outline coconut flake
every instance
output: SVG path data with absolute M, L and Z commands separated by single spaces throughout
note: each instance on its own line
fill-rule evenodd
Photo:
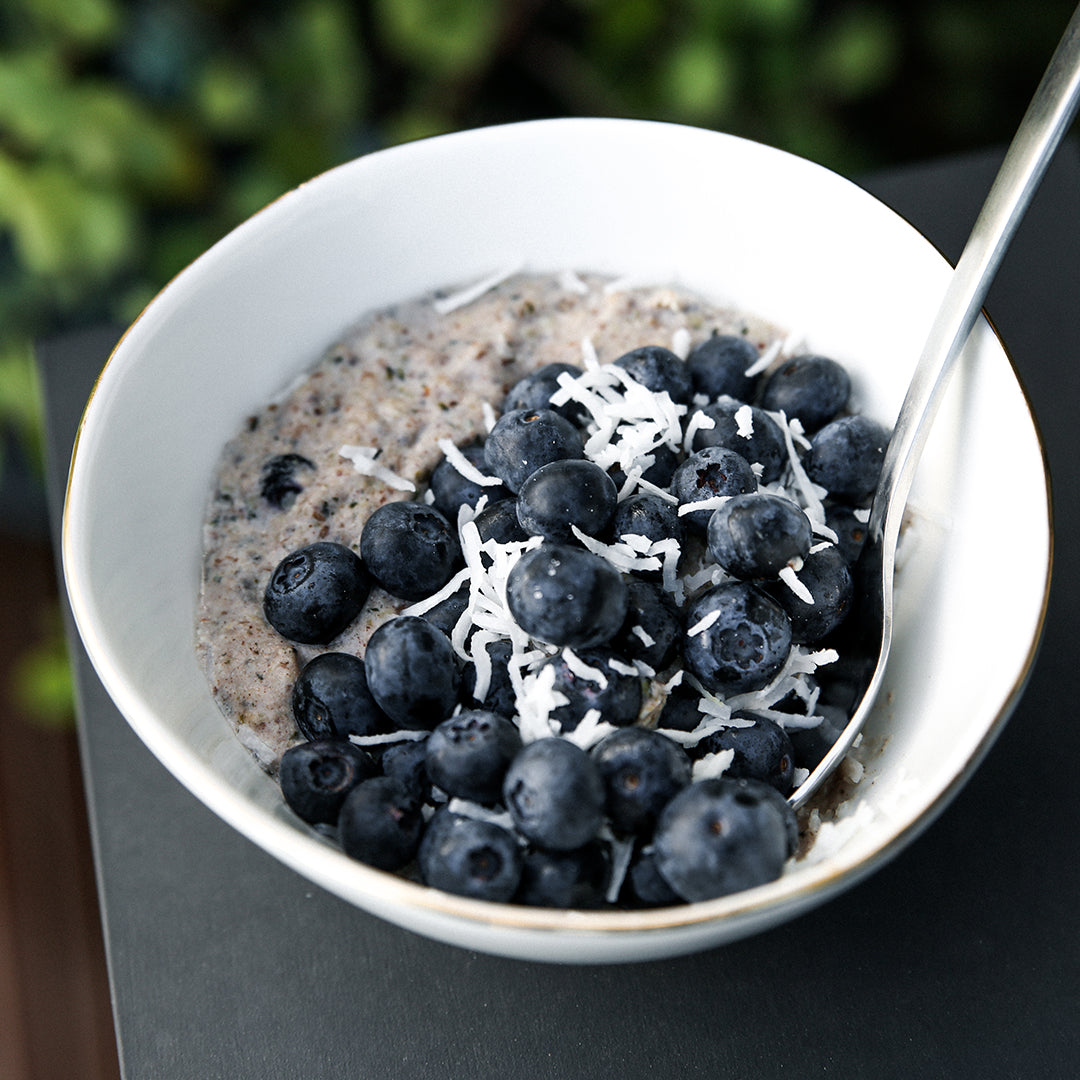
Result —
M 680 359 L 685 360 L 690 351 L 691 345 L 691 336 L 689 330 L 683 326 L 674 331 L 672 338 L 671 351 L 677 355 Z
M 438 314 L 445 315 L 471 303 L 521 270 L 524 264 L 518 263 L 496 271 L 474 283 L 433 302 L 433 307 Z
M 687 636 L 693 637 L 703 633 L 717 621 L 721 614 L 721 611 L 717 609 L 708 613 L 690 628 L 687 631 Z
M 377 464 L 376 459 L 381 452 L 380 448 L 344 445 L 339 450 L 339 455 L 351 461 L 357 473 L 380 480 L 396 490 L 416 492 L 417 488 L 414 483 Z
M 695 782 L 703 779 L 719 777 L 729 768 L 734 758 L 734 749 L 727 749 L 704 755 L 693 763 L 692 770 L 692 778 Z
M 779 577 L 799 599 L 808 604 L 813 605 L 815 601 L 812 594 L 805 584 L 798 579 L 795 568 L 789 565 L 782 568 L 779 572 Z
M 753 414 L 752 407 L 748 404 L 744 404 L 735 412 L 734 417 L 737 427 L 736 434 L 745 439 L 750 439 L 754 433 Z
M 465 457 L 464 453 L 448 438 L 440 438 L 436 443 L 451 466 L 464 478 L 482 487 L 500 486 L 502 482 L 499 478 L 485 475 Z

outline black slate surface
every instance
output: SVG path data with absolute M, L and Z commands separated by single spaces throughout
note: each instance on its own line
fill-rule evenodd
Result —
M 1027 386 L 1043 434 L 1055 488 L 1056 565 L 1043 645 L 1025 697 L 981 768 L 953 804 L 914 845 L 866 881 L 823 907 L 759 936 L 696 956 L 629 966 L 557 967 L 488 957 L 428 941 L 355 910 L 277 863 L 211 815 L 146 751 L 105 696 L 78 643 L 73 641 L 83 751 L 122 1063 L 129 1079 L 230 1080 L 361 1077 L 394 1080 L 650 1077 L 875 1077 L 1075 1078 L 1080 1072 L 1080 896 L 1075 769 L 1080 743 L 1072 679 L 1080 637 L 1076 409 L 1080 394 L 1077 336 L 1080 301 L 1080 152 L 1070 143 L 1059 153 L 1000 272 L 987 306 Z M 989 152 L 873 176 L 864 183 L 956 258 L 1001 155 Z M 118 332 L 105 328 L 47 343 L 40 354 L 48 404 L 51 512 L 56 531 L 70 446 L 82 406 Z M 1008 591 L 1008 567 L 994 587 Z

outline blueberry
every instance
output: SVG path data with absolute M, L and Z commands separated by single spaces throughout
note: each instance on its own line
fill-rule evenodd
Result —
M 760 359 L 758 349 L 744 337 L 733 335 L 722 335 L 714 332 L 711 336 L 693 349 L 687 357 L 686 364 L 691 377 L 693 392 L 714 400 L 723 396 L 729 396 L 744 402 L 753 401 L 761 376 L 747 376 L 746 372 Z
M 492 540 L 501 545 L 524 542 L 529 536 L 518 520 L 516 499 L 498 500 L 487 506 L 477 514 L 474 520 L 481 542 Z
M 631 579 L 628 583 L 629 604 L 626 620 L 611 643 L 612 648 L 623 658 L 630 661 L 641 661 L 657 672 L 662 671 L 674 660 L 680 643 L 682 624 L 678 609 L 669 595 L 651 582 Z
M 294 684 L 291 696 L 292 712 L 301 734 L 307 739 L 342 737 L 352 734 L 364 736 L 373 734 L 382 727 L 386 719 L 369 692 L 363 660 L 353 655 L 339 652 L 328 652 L 316 656 L 303 667 Z
M 768 783 L 786 797 L 793 789 L 795 758 L 792 742 L 784 728 L 768 717 L 747 712 L 737 712 L 735 718 L 752 721 L 752 725 L 725 728 L 708 735 L 698 743 L 694 751 L 695 757 L 732 749 L 734 756 L 724 775 L 731 778 L 748 778 Z
M 779 479 L 788 460 L 786 442 L 782 431 L 774 419 L 761 408 L 744 404 L 730 397 L 724 397 L 713 403 L 702 407 L 700 412 L 715 422 L 713 428 L 700 428 L 695 432 L 692 442 L 692 451 L 698 451 L 710 446 L 722 446 L 737 453 L 751 464 L 759 464 L 761 468 L 760 481 L 769 483 Z M 749 410 L 749 422 L 741 421 L 740 410 Z
M 401 599 L 416 600 L 429 596 L 445 586 L 459 566 L 461 553 L 456 531 L 439 511 L 420 502 L 394 501 L 380 506 L 370 515 L 361 532 L 360 555 L 375 581 L 390 594 Z
M 806 558 L 812 543 L 812 528 L 806 513 L 792 501 L 784 497 L 764 492 L 734 496 L 711 515 L 707 531 L 709 551 L 718 564 L 735 577 L 742 579 L 773 578 L 795 559 Z
M 782 582 L 770 584 L 767 589 L 788 614 L 793 640 L 800 643 L 813 643 L 819 641 L 838 627 L 846 617 L 853 599 L 853 582 L 849 568 L 843 556 L 833 544 L 815 551 L 807 556 L 796 576 L 810 593 L 814 603 L 808 603 Z
M 371 579 L 359 556 L 343 545 L 331 542 L 319 542 L 294 550 L 281 561 L 271 575 L 264 594 L 263 608 L 266 619 L 275 630 L 288 640 L 304 644 L 327 644 L 340 634 L 358 615 L 370 592 Z
M 757 491 L 757 479 L 746 459 L 737 453 L 724 447 L 714 446 L 693 453 L 675 472 L 672 483 L 672 492 L 678 499 L 681 506 L 721 496 L 729 496 Z M 706 529 L 713 509 L 695 509 L 683 515 L 683 521 L 702 530 Z
M 661 443 L 648 452 L 654 460 L 642 471 L 641 478 L 657 487 L 665 489 L 669 487 L 675 470 L 680 463 L 680 455 L 666 443 Z M 608 472 L 619 490 L 627 480 L 626 473 L 617 465 Z M 641 464 L 645 464 L 642 458 Z
M 692 732 L 700 723 L 705 715 L 700 708 L 702 697 L 700 693 L 685 683 L 680 683 L 669 692 L 657 722 L 657 728 Z
M 719 694 L 735 694 L 762 688 L 780 671 L 788 657 L 792 640 L 791 624 L 782 606 L 756 586 L 740 581 L 717 586 L 705 592 L 691 603 L 687 611 L 683 650 L 685 664 L 707 689 Z M 704 629 L 697 629 L 705 621 Z
M 839 417 L 822 427 L 813 438 L 811 448 L 804 460 L 804 467 L 811 480 L 827 489 L 832 498 L 859 504 L 868 500 L 873 493 L 880 476 L 889 435 L 885 428 L 864 415 Z
M 524 853 L 521 880 L 513 902 L 529 906 L 585 910 L 596 909 L 605 905 L 605 890 L 610 868 L 603 848 L 595 841 L 573 851 L 553 852 L 540 849 L 530 850 Z
M 719 778 L 699 781 L 682 790 L 665 808 L 657 825 L 654 843 L 659 871 L 677 894 L 691 902 L 708 900 L 767 883 L 778 878 L 791 851 L 792 830 L 797 830 L 794 812 L 773 787 L 758 781 Z
M 449 715 L 456 704 L 459 678 L 454 651 L 448 638 L 431 623 L 418 616 L 399 616 L 389 620 L 376 629 L 369 640 L 364 660 L 369 690 L 381 708 L 395 722 L 405 728 L 433 729 Z
M 599 769 L 586 752 L 564 738 L 541 738 L 526 745 L 511 763 L 503 785 L 504 801 L 519 832 L 539 847 L 551 850 L 566 851 L 581 847 L 596 837 L 603 823 L 605 792 Z
M 432 782 L 448 794 L 481 803 L 492 803 L 499 800 L 506 771 L 515 754 L 521 749 L 522 743 L 517 727 L 507 718 L 485 710 L 464 710 L 436 727 L 426 742 L 426 771 Z
M 527 533 L 559 541 L 574 541 L 573 526 L 592 538 L 600 536 L 609 528 L 616 508 L 618 490 L 609 475 L 595 463 L 586 459 L 569 459 L 552 462 L 539 468 L 524 481 L 517 496 L 517 516 L 522 527 Z
M 490 474 L 499 477 L 510 491 L 516 494 L 528 476 L 538 468 L 553 461 L 584 457 L 584 446 L 580 435 L 572 423 L 549 409 L 517 409 L 503 415 L 497 422 L 485 441 L 485 464 Z
M 582 374 L 582 369 L 570 364 L 557 362 L 548 364 L 521 379 L 513 386 L 504 399 L 501 411 L 504 413 L 520 409 L 550 409 L 578 426 L 583 426 L 588 418 L 588 412 L 580 402 L 572 400 L 556 407 L 550 404 L 550 398 L 560 387 L 557 379 L 561 373 L 575 378 Z
M 444 808 L 437 812 L 429 824 L 418 851 L 418 863 L 423 883 L 446 892 L 486 901 L 505 902 L 511 900 L 517 890 L 521 875 L 522 855 L 515 837 L 508 831 L 493 823 L 453 813 Z
M 670 350 L 658 345 L 648 345 L 627 352 L 613 362 L 622 368 L 636 381 L 654 393 L 667 392 L 674 402 L 688 404 L 693 393 L 690 374 L 684 361 Z
M 599 768 L 606 792 L 605 810 L 616 833 L 650 834 L 660 813 L 667 804 L 691 779 L 690 759 L 682 748 L 669 738 L 653 730 L 635 726 L 618 730 L 606 736 L 591 749 L 590 753 Z
M 457 525 L 459 508 L 464 504 L 474 508 L 481 497 L 487 495 L 489 505 L 497 501 L 509 498 L 511 493 L 502 485 L 481 485 L 462 475 L 449 459 L 443 456 L 432 471 L 429 486 L 434 498 L 433 505 L 452 525 Z M 466 459 L 483 474 L 484 468 L 484 449 L 482 441 L 475 441 L 459 448 Z
M 450 639 L 457 623 L 468 606 L 471 598 L 468 587 L 463 587 L 439 603 L 425 611 L 422 617 L 426 619 L 442 632 Z
M 510 678 L 508 662 L 512 653 L 512 645 L 508 640 L 500 639 L 484 644 L 491 662 L 490 680 L 487 692 L 481 701 L 475 697 L 477 670 L 474 662 L 468 661 L 462 670 L 461 701 L 472 707 L 480 707 L 511 719 L 517 714 L 516 693 Z
M 843 367 L 832 359 L 818 355 L 808 354 L 789 359 L 768 375 L 761 393 L 760 406 L 771 411 L 783 411 L 789 420 L 797 416 L 806 432 L 813 432 L 837 416 L 846 405 L 850 391 L 850 379 Z
M 550 644 L 586 647 L 603 644 L 613 637 L 625 619 L 628 603 L 627 587 L 618 571 L 603 558 L 580 548 L 547 542 L 523 555 L 509 572 L 506 592 L 509 609 L 520 626 L 533 637 Z
M 837 547 L 844 559 L 850 564 L 855 562 L 861 553 L 867 534 L 867 527 L 864 513 L 860 515 L 855 508 L 841 503 L 826 506 L 825 524 L 837 534 Z
M 279 781 L 283 797 L 291 809 L 301 818 L 311 824 L 331 824 L 336 822 L 340 808 L 351 790 L 361 782 L 375 775 L 377 770 L 374 762 L 366 752 L 344 739 L 319 739 L 298 744 L 285 751 L 280 761 Z
M 430 801 L 430 782 L 426 770 L 426 740 L 412 739 L 389 745 L 382 753 L 380 764 L 384 775 L 404 786 L 411 796 L 419 803 Z
M 272 506 L 278 509 L 287 509 L 304 489 L 295 476 L 299 470 L 315 470 L 315 464 L 304 456 L 294 453 L 287 453 L 272 457 L 262 466 L 260 492 L 263 498 Z
M 838 706 L 818 703 L 814 710 L 814 715 L 821 717 L 821 722 L 813 727 L 792 727 L 788 732 L 798 766 L 811 771 L 816 767 L 835 743 L 850 719 L 847 712 Z
M 377 776 L 358 785 L 345 800 L 338 819 L 339 840 L 345 853 L 351 857 L 379 869 L 390 871 L 399 870 L 413 859 L 418 849 L 423 831 L 423 820 L 420 805 L 405 786 L 391 777 Z
M 655 851 L 651 847 L 636 854 L 631 862 L 624 885 L 622 896 L 631 906 L 648 908 L 674 906 L 685 902 L 674 891 L 663 877 L 658 868 Z
M 677 507 L 669 501 L 652 493 L 640 492 L 629 496 L 617 505 L 611 529 L 618 540 L 628 535 L 643 535 L 653 543 L 673 538 L 681 543 L 684 535 L 683 521 L 679 518 Z
M 564 650 L 544 662 L 543 666 L 553 668 L 555 673 L 553 689 L 568 698 L 568 704 L 558 706 L 550 711 L 550 717 L 559 723 L 561 731 L 566 732 L 576 729 L 588 710 L 598 710 L 603 722 L 619 726 L 632 724 L 637 720 L 642 704 L 641 677 L 618 671 L 612 666 L 613 654 L 606 649 L 575 651 L 570 658 Z

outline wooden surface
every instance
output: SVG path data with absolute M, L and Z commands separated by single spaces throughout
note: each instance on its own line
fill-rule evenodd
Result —
M 0 534 L 0 567 L 5 568 L 5 598 L 0 607 L 0 1079 L 11 1080 L 110 1080 L 119 1074 L 77 739 L 74 727 L 51 728 L 29 717 L 17 704 L 12 688 L 13 670 L 26 644 L 47 634 L 50 614 L 58 613 L 54 565 L 50 546 L 44 540 Z

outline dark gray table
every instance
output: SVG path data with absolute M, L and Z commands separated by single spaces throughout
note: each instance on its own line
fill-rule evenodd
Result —
M 1080 753 L 1075 644 L 1080 638 L 1080 498 L 1077 494 L 1077 407 L 1080 402 L 1080 154 L 1072 143 L 1059 155 L 1002 269 L 988 305 L 1030 392 L 1054 474 L 1058 550 L 1043 647 L 1025 698 L 979 772 L 939 821 L 907 852 L 846 895 L 774 931 L 703 955 L 626 967 L 560 968 L 486 957 L 424 940 L 357 911 L 281 866 L 211 815 L 146 751 L 105 696 L 78 644 L 73 642 L 83 751 L 121 1057 L 126 1077 L 183 1080 L 365 1077 L 391 1080 L 710 1077 L 1036 1078 L 1080 1077 L 1080 892 L 1076 766 Z M 870 177 L 865 185 L 903 213 L 955 259 L 1001 155 L 989 152 Z M 77 416 L 117 333 L 104 328 L 49 343 L 41 352 L 50 430 L 52 512 L 56 523 Z

